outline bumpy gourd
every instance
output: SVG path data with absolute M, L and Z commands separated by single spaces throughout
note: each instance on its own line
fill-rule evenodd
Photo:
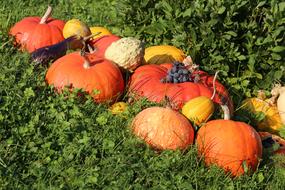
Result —
M 132 71 L 140 65 L 142 64 L 144 55 L 144 44 L 139 40 L 135 38 L 131 37 L 125 37 L 112 43 L 106 50 L 105 54 L 105 58 L 114 62 L 119 66 L 125 69 Z
M 194 131 L 191 124 L 183 115 L 178 112 L 171 109 L 172 108 L 154 107 L 149 108 L 145 109 L 136 115 L 131 125 L 131 128 L 134 134 L 143 140 L 152 147 L 156 149 L 162 150 L 171 149 L 169 150 L 183 149 L 187 148 L 189 145 L 193 144 L 194 138 Z
M 64 24 L 63 33 L 64 38 L 67 38 L 76 35 L 83 37 L 85 37 L 91 35 L 91 32 L 88 26 L 83 22 L 78 19 L 72 19 L 68 21 L 67 21 L 65 25 Z

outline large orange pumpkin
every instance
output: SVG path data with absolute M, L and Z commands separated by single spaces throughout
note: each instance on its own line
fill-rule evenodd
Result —
M 145 109 L 138 114 L 137 114 L 132 123 L 131 127 L 134 134 L 145 141 L 148 144 L 154 148 L 162 150 L 169 149 L 173 150 L 178 149 L 184 149 L 193 143 L 194 135 L 194 131 L 190 123 L 184 116 L 177 112 L 169 108 L 157 107 L 152 107 Z
M 49 7 L 48 8 L 45 14 L 42 18 L 38 17 L 27 17 L 16 23 L 10 30 L 10 34 L 15 37 L 16 43 L 17 44 L 22 48 L 20 49 L 26 50 L 31 53 L 32 52 L 37 49 L 42 47 L 52 45 L 64 40 L 64 38 L 62 32 L 64 25 L 64 21 L 52 18 L 49 18 L 51 14 L 53 8 Z
M 124 83 L 121 72 L 117 66 L 111 62 L 105 59 L 97 57 L 97 56 L 90 54 L 83 56 L 81 56 L 79 52 L 75 52 L 62 57 L 54 62 L 48 70 L 46 75 L 46 79 L 49 85 L 53 85 L 60 90 L 66 86 L 70 86 L 73 88 L 79 88 L 84 90 L 91 94 L 96 102 L 102 102 L 110 100 L 115 100 L 119 95 L 123 93 L 124 87 Z
M 223 168 L 226 172 L 230 172 L 232 176 L 239 176 L 245 173 L 245 167 L 250 171 L 254 171 L 256 170 L 260 160 L 262 157 L 262 146 L 261 139 L 259 135 L 254 128 L 247 124 L 243 122 L 239 122 L 230 120 L 217 119 L 219 120 L 213 120 L 208 122 L 198 130 L 196 144 L 197 142 L 198 151 L 199 155 L 203 157 L 207 166 L 213 164 Z
M 174 107 L 181 108 L 188 101 L 199 96 L 205 96 L 211 98 L 213 91 L 213 77 L 202 71 L 195 71 L 192 75 L 198 75 L 200 79 L 198 82 L 169 83 L 163 83 L 161 80 L 167 76 L 168 71 L 172 68 L 172 64 L 168 63 L 158 65 L 152 64 L 144 65 L 137 68 L 132 75 L 130 80 L 129 95 L 136 97 L 146 97 L 149 101 L 159 102 L 163 101 L 165 97 L 168 97 L 174 106 Z M 231 99 L 225 87 L 217 81 L 215 83 L 216 89 L 216 93 L 213 99 L 213 102 L 220 104 L 224 101 L 229 106 L 231 113 L 233 110 L 233 104 Z

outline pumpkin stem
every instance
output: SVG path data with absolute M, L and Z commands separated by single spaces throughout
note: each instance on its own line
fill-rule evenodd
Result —
M 40 23 L 41 24 L 45 24 L 47 20 L 51 15 L 52 11 L 52 7 L 50 6 L 49 5 L 43 17 L 41 18 Z
M 86 41 L 90 39 L 95 36 L 99 35 L 101 32 L 96 32 L 98 33 L 95 33 L 85 37 L 83 37 L 83 41 Z
M 80 55 L 83 57 L 84 61 L 83 66 L 85 69 L 89 69 L 90 67 L 90 63 L 85 56 L 85 52 L 84 51 L 80 51 Z
M 257 94 L 257 98 L 263 100 L 267 99 L 266 98 L 266 96 L 264 90 L 258 90 Z
M 271 91 L 271 93 L 272 97 L 269 99 L 269 103 L 272 105 L 276 104 L 276 102 L 280 94 L 281 94 L 282 88 L 281 84 L 275 84 Z
M 213 100 L 216 94 L 216 84 L 215 84 L 217 76 L 219 75 L 217 74 L 221 71 L 216 71 L 213 79 L 213 88 L 214 90 L 212 95 L 210 99 Z
M 230 111 L 227 105 L 225 104 L 221 104 L 221 107 L 224 113 L 224 120 L 230 120 Z

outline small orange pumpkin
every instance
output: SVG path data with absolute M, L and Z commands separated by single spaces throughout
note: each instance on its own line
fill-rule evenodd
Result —
M 53 9 L 49 6 L 45 14 L 42 18 L 38 17 L 27 17 L 16 23 L 10 30 L 10 34 L 15 37 L 16 44 L 20 45 L 22 50 L 26 50 L 31 53 L 31 52 L 42 47 L 52 45 L 60 42 L 64 40 L 62 32 L 64 25 L 64 21 L 52 18 L 49 18 Z
M 73 53 L 69 54 L 62 57 L 53 63 L 47 72 L 46 77 L 48 84 L 53 85 L 60 91 L 62 89 L 66 86 L 70 86 L 73 88 L 78 88 L 82 89 L 91 94 L 95 101 L 97 102 L 114 101 L 119 95 L 123 93 L 124 87 L 124 81 L 121 73 L 119 69 L 116 65 L 109 61 L 105 59 L 97 57 L 93 54 L 88 54 L 82 57 L 78 51 Z
M 172 108 L 155 107 L 152 107 L 145 109 L 138 114 L 137 114 L 132 123 L 131 128 L 134 134 L 145 141 L 148 144 L 154 148 L 162 150 L 169 149 L 173 150 L 178 149 L 186 149 L 189 145 L 193 144 L 194 136 L 194 131 L 192 126 L 188 120 L 182 115 L 178 112 L 171 109 Z
M 203 157 L 205 160 L 206 165 L 210 165 L 214 164 L 222 168 L 227 172 L 230 172 L 232 176 L 239 176 L 245 173 L 245 167 L 251 171 L 255 171 L 258 165 L 259 161 L 262 157 L 262 146 L 261 139 L 259 135 L 254 128 L 244 122 L 240 122 L 229 120 L 229 114 L 225 112 L 225 120 L 221 119 L 209 121 L 198 130 L 196 144 L 197 142 L 198 151 L 199 155 Z

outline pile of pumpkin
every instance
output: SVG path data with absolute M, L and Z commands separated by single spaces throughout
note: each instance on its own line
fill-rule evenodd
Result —
M 46 80 L 49 85 L 53 85 L 59 92 L 64 88 L 79 88 L 84 90 L 92 96 L 95 102 L 99 103 L 108 101 L 113 103 L 112 110 L 114 114 L 123 112 L 127 103 L 121 102 L 116 102 L 124 92 L 134 100 L 144 97 L 151 101 L 156 102 L 167 101 L 167 107 L 154 107 L 146 108 L 136 115 L 131 125 L 133 133 L 155 149 L 162 150 L 186 149 L 196 141 L 199 156 L 203 157 L 207 165 L 214 164 L 218 165 L 233 176 L 238 176 L 244 173 L 247 167 L 251 172 L 256 169 L 262 156 L 263 149 L 269 146 L 265 144 L 279 144 L 278 149 L 274 153 L 285 153 L 285 142 L 277 135 L 285 121 L 285 87 L 278 86 L 273 89 L 271 99 L 265 100 L 264 94 L 259 97 L 245 100 L 244 107 L 253 113 L 261 112 L 265 113 L 265 119 L 258 124 L 258 129 L 265 132 L 258 132 L 251 126 L 243 122 L 231 120 L 234 109 L 232 101 L 226 88 L 216 80 L 217 72 L 214 77 L 199 69 L 197 65 L 178 48 L 168 45 L 152 46 L 145 49 L 143 42 L 132 37 L 120 37 L 113 34 L 104 27 L 89 27 L 83 22 L 77 19 L 73 19 L 66 22 L 58 19 L 51 18 L 52 7 L 49 7 L 43 17 L 27 17 L 17 23 L 11 28 L 10 33 L 15 38 L 15 45 L 31 53 L 31 57 L 35 63 L 50 65 L 46 75 Z M 224 119 L 209 120 L 215 111 L 215 105 L 219 105 L 224 112 Z M 193 125 L 197 127 L 196 134 Z

